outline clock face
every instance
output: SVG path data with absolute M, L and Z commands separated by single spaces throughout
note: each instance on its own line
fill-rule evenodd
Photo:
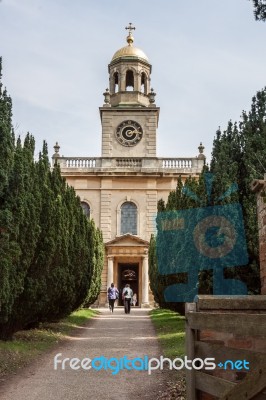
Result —
M 127 147 L 134 146 L 141 140 L 143 133 L 142 128 L 140 124 L 136 122 L 131 120 L 126 120 L 128 121 L 124 121 L 117 127 L 115 135 L 119 143 Z

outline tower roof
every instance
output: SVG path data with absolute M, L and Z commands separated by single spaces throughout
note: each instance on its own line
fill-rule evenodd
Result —
M 112 61 L 116 60 L 117 58 L 126 57 L 136 57 L 144 60 L 147 62 L 148 62 L 148 58 L 144 52 L 140 49 L 131 45 L 129 45 L 124 47 L 123 47 L 117 51 L 115 53 L 112 58 Z
M 129 34 L 126 39 L 128 44 L 128 45 L 123 47 L 117 51 L 115 53 L 112 58 L 111 62 L 119 58 L 133 58 L 131 57 L 137 58 L 143 60 L 147 62 L 149 61 L 148 58 L 144 52 L 140 49 L 134 46 L 133 47 L 134 39 L 134 38 L 132 34 L 132 30 L 135 29 L 130 22 L 129 27 L 125 28 L 129 30 Z

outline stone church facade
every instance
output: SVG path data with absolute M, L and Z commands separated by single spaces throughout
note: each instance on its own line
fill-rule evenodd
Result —
M 101 306 L 106 304 L 107 289 L 113 281 L 120 289 L 129 282 L 138 300 L 137 306 L 147 307 L 154 301 L 149 289 L 148 266 L 148 247 L 151 234 L 155 232 L 155 221 L 158 200 L 162 198 L 166 201 L 170 191 L 175 190 L 178 177 L 199 176 L 205 161 L 204 148 L 200 143 L 198 156 L 190 158 L 157 158 L 156 143 L 160 108 L 155 105 L 155 94 L 150 85 L 152 67 L 145 53 L 133 45 L 134 39 L 132 33 L 133 28 L 131 23 L 128 28 L 127 45 L 116 51 L 108 66 L 109 78 L 109 87 L 104 94 L 104 103 L 100 110 L 102 129 L 102 140 L 101 157 L 61 157 L 59 153 L 60 146 L 56 143 L 53 161 L 60 164 L 62 174 L 80 197 L 84 211 L 102 231 L 105 244 L 105 261 L 102 276 L 102 286 L 98 301 Z

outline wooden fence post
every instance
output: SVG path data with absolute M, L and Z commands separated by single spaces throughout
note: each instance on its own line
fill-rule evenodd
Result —
M 194 359 L 195 351 L 195 330 L 191 329 L 187 318 L 187 314 L 189 313 L 196 312 L 196 303 L 186 303 L 185 305 L 186 323 L 186 355 L 189 360 L 193 360 Z M 186 383 L 187 399 L 192 400 L 196 400 L 195 381 L 195 372 L 192 368 L 191 370 L 186 369 Z

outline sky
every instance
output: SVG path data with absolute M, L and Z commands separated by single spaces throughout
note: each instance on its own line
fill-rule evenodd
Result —
M 246 0 L 136 0 L 129 2 L 120 0 L 0 0 L 0 55 L 3 59 L 3 82 L 13 100 L 13 121 L 16 135 L 24 136 L 29 131 L 36 138 L 36 155 L 41 148 L 44 139 L 48 142 L 50 156 L 54 153 L 53 146 L 57 140 L 61 146 L 60 154 L 66 156 L 101 156 L 101 127 L 99 109 L 103 104 L 103 93 L 109 84 L 108 65 L 114 53 L 126 44 L 126 27 L 131 21 L 136 28 L 134 44 L 145 52 L 152 65 L 151 85 L 157 94 L 156 105 L 161 108 L 157 140 L 157 157 L 189 157 L 198 155 L 198 144 L 202 142 L 209 163 L 215 134 L 219 126 L 224 130 L 229 120 L 239 121 L 243 109 L 249 111 L 252 97 L 266 85 L 266 23 L 254 21 L 252 1 Z

